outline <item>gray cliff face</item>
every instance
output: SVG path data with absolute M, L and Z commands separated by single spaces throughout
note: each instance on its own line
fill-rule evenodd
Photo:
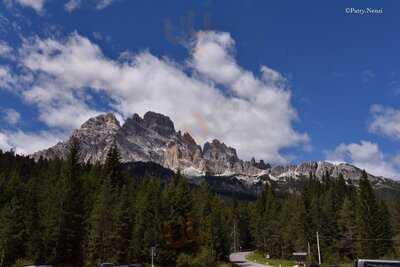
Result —
M 345 179 L 357 181 L 361 175 L 362 170 L 350 164 L 335 164 L 324 161 L 315 161 L 305 162 L 298 165 L 278 165 L 272 166 L 261 161 L 258 162 L 254 159 L 247 161 L 239 159 L 236 150 L 217 140 L 205 143 L 203 147 L 199 146 L 189 133 L 183 133 L 175 130 L 174 124 L 169 117 L 153 112 L 147 112 L 143 118 L 136 114 L 126 120 L 122 127 L 114 115 L 110 113 L 91 118 L 75 131 L 67 141 L 59 143 L 49 149 L 37 152 L 31 156 L 36 159 L 42 158 L 66 158 L 69 146 L 73 139 L 77 139 L 81 147 L 81 160 L 85 162 L 104 162 L 109 148 L 114 144 L 118 147 L 123 162 L 141 161 L 158 163 L 164 167 L 175 171 L 180 170 L 185 174 L 192 177 L 208 175 L 221 176 L 235 176 L 247 182 L 259 182 L 262 177 L 268 177 L 273 180 L 281 181 L 289 179 L 296 179 L 312 175 L 321 179 L 326 172 L 335 178 L 342 174 Z M 385 181 L 385 178 L 369 175 L 370 179 L 377 182 Z
M 196 142 L 189 133 L 182 133 L 175 130 L 174 124 L 169 117 L 153 112 L 147 112 L 142 118 L 136 114 L 131 117 L 121 126 L 115 116 L 111 113 L 91 118 L 78 129 L 74 131 L 71 137 L 66 142 L 61 142 L 50 148 L 33 154 L 33 158 L 65 158 L 72 140 L 77 138 L 81 147 L 81 160 L 85 162 L 104 162 L 105 158 L 110 147 L 114 144 L 118 147 L 123 162 L 140 161 L 151 161 L 176 171 L 180 170 L 187 175 L 198 176 L 209 174 L 217 175 L 228 174 L 256 175 L 261 171 L 255 165 L 265 166 L 263 162 L 258 163 L 254 161 L 250 162 L 240 160 L 234 148 L 229 147 L 217 140 L 205 143 L 203 150 Z
M 108 150 L 115 141 L 116 133 L 121 129 L 119 122 L 111 112 L 107 114 L 98 116 L 90 119 L 86 122 L 78 129 L 74 131 L 69 139 L 65 142 L 61 142 L 46 150 L 37 152 L 32 156 L 36 159 L 41 157 L 49 159 L 52 158 L 65 158 L 67 154 L 69 146 L 74 138 L 79 141 L 81 149 L 81 160 L 85 162 L 91 162 L 104 161 Z
M 344 163 L 333 163 L 326 161 L 308 161 L 310 162 L 305 162 L 298 165 L 281 165 L 275 166 L 269 169 L 267 173 L 271 176 L 271 178 L 276 180 L 288 178 L 310 177 L 312 175 L 320 179 L 326 174 L 332 177 L 338 177 L 342 175 L 346 181 L 347 180 L 358 181 L 362 174 L 362 170 L 350 164 Z M 384 178 L 378 177 L 368 174 L 369 179 L 376 182 L 383 181 Z

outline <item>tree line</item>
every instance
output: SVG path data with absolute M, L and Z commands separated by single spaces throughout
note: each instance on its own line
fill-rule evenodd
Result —
M 358 258 L 376 259 L 381 258 L 394 258 L 398 253 L 395 241 L 398 237 L 400 220 L 399 214 L 400 206 L 398 201 L 387 203 L 377 198 L 364 170 L 357 187 L 350 180 L 346 182 L 342 175 L 336 178 L 330 177 L 327 173 L 320 180 L 310 174 L 310 178 L 305 179 L 303 188 L 300 193 L 280 196 L 275 193 L 272 187 L 267 185 L 261 196 L 253 205 L 254 221 L 250 225 L 254 240 L 254 245 L 263 252 L 277 258 L 289 258 L 294 251 L 308 252 L 309 262 L 318 262 L 316 233 L 319 233 L 322 262 L 332 264 L 351 261 Z
M 155 263 L 164 266 L 217 266 L 218 262 L 227 260 L 230 250 L 230 227 L 232 218 L 229 204 L 210 191 L 206 184 L 191 189 L 185 178 L 178 173 L 169 182 L 164 183 L 155 177 L 140 179 L 128 176 L 121 168 L 120 156 L 115 146 L 111 148 L 103 165 L 99 164 L 93 165 L 79 163 L 79 142 L 74 142 L 70 149 L 67 159 L 41 160 L 36 162 L 29 158 L 16 155 L 11 152 L 0 153 L 0 266 L 19 266 L 30 264 L 51 264 L 57 266 L 95 266 L 103 262 L 125 263 L 150 262 L 150 251 L 153 246 L 156 252 Z
M 12 152 L 0 152 L 0 266 L 21 266 L 31 264 L 51 264 L 57 266 L 95 266 L 102 262 L 128 263 L 137 262 L 150 263 L 150 249 L 155 248 L 155 261 L 157 265 L 185 267 L 218 266 L 219 262 L 227 261 L 230 253 L 235 250 L 246 249 L 257 249 L 274 257 L 289 258 L 294 251 L 311 251 L 310 261 L 316 261 L 316 231 L 320 236 L 323 261 L 333 263 L 358 257 L 375 258 L 397 255 L 394 240 L 400 228 L 400 208 L 397 201 L 387 203 L 377 199 L 365 173 L 357 187 L 341 177 L 333 178 L 326 174 L 322 180 L 312 177 L 305 180 L 302 190 L 290 193 L 275 192 L 269 183 L 265 183 L 265 189 L 256 201 L 249 202 L 223 198 L 213 193 L 206 183 L 192 187 L 179 172 L 166 182 L 157 177 L 132 177 L 122 167 L 118 150 L 115 146 L 110 149 L 104 164 L 84 164 L 79 161 L 79 143 L 73 141 L 66 159 L 41 160 L 35 161 L 27 157 L 16 155 Z

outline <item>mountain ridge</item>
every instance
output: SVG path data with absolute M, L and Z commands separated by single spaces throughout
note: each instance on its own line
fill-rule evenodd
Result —
M 81 148 L 81 160 L 89 163 L 104 162 L 109 148 L 115 143 L 120 152 L 122 162 L 129 162 L 139 161 L 148 162 L 154 162 L 175 172 L 179 170 L 185 175 L 190 177 L 213 176 L 234 176 L 241 180 L 256 182 L 267 175 L 269 179 L 277 181 L 291 178 L 308 177 L 312 175 L 321 179 L 326 173 L 333 177 L 341 175 L 347 180 L 357 181 L 361 176 L 362 170 L 356 166 L 346 163 L 337 164 L 326 161 L 309 161 L 298 164 L 278 165 L 271 165 L 261 160 L 257 162 L 254 158 L 248 161 L 239 158 L 236 149 L 227 145 L 222 141 L 215 139 L 200 146 L 189 133 L 176 130 L 173 122 L 169 117 L 159 113 L 149 111 L 141 118 L 137 113 L 130 117 L 121 125 L 113 113 L 103 114 L 89 119 L 78 129 L 74 130 L 70 138 L 47 149 L 36 152 L 31 156 L 36 159 L 42 157 L 48 159 L 57 157 L 66 158 L 69 144 L 75 139 L 79 141 Z M 369 179 L 377 183 L 384 183 L 391 179 L 368 174 Z

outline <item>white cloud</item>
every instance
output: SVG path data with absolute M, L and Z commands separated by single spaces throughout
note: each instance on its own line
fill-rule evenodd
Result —
M 40 13 L 44 11 L 44 7 L 46 0 L 5 0 L 8 1 L 10 3 L 14 2 L 22 6 L 27 7 L 34 9 L 37 13 Z
M 58 134 L 49 132 L 27 133 L 19 130 L 14 132 L 0 131 L 0 149 L 6 151 L 13 149 L 17 154 L 30 154 L 37 151 L 47 147 L 49 147 L 66 137 L 61 134 Z
M 14 125 L 18 123 L 20 119 L 20 113 L 13 109 L 4 109 L 2 113 L 3 119 L 3 120 L 9 124 Z
M 400 154 L 396 155 L 395 156 L 391 158 L 391 162 L 396 165 L 399 166 L 400 166 Z
M 80 8 L 81 4 L 81 0 L 69 0 L 64 6 L 67 11 L 71 12 L 79 8 Z
M 369 129 L 371 132 L 381 134 L 385 136 L 393 138 L 400 139 L 400 110 L 395 109 L 390 107 L 386 107 L 379 105 L 373 105 L 371 108 L 371 113 L 373 117 L 372 121 L 369 125 Z
M 96 7 L 97 9 L 101 9 L 105 8 L 110 5 L 114 2 L 116 1 L 114 0 L 101 0 L 97 1 Z
M 94 0 L 90 1 L 86 0 L 69 0 L 64 6 L 67 11 L 71 12 L 81 8 L 82 4 L 86 2 L 91 5 L 94 5 L 95 8 L 99 10 L 103 9 L 107 7 L 116 1 L 117 0 Z
M 216 32 L 201 32 L 193 42 L 188 65 L 183 65 L 166 58 L 158 58 L 148 52 L 126 55 L 117 60 L 105 57 L 100 48 L 89 40 L 75 33 L 65 40 L 45 39 L 36 38 L 25 43 L 19 52 L 20 56 L 19 63 L 35 77 L 30 86 L 23 86 L 22 96 L 25 101 L 38 107 L 40 120 L 55 129 L 71 130 L 81 124 L 84 120 L 101 112 L 91 102 L 90 95 L 101 94 L 106 96 L 112 108 L 126 118 L 134 113 L 143 114 L 150 110 L 166 114 L 174 120 L 177 129 L 187 130 L 200 142 L 217 138 L 237 148 L 240 156 L 246 158 L 254 156 L 272 162 L 284 162 L 288 159 L 280 153 L 283 148 L 299 145 L 308 145 L 308 135 L 297 132 L 293 127 L 293 123 L 297 118 L 297 114 L 290 102 L 292 93 L 283 85 L 284 79 L 280 73 L 265 66 L 261 67 L 261 79 L 239 66 L 233 55 L 234 42 L 229 34 Z
M 16 82 L 16 81 L 8 67 L 0 65 L 0 89 L 10 89 Z
M 329 161 L 340 162 L 349 162 L 362 169 L 364 169 L 368 172 L 374 175 L 387 177 L 392 178 L 399 178 L 399 166 L 396 162 L 397 157 L 391 159 L 383 154 L 379 148 L 378 144 L 367 141 L 362 141 L 359 143 L 355 143 L 345 144 L 343 143 L 338 146 L 334 150 L 327 153 L 327 158 Z
M 0 41 L 0 56 L 6 56 L 14 50 L 6 43 L 7 42 L 2 41 Z

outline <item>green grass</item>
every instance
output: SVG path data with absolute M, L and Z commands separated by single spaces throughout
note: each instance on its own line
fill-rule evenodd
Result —
M 255 252 L 250 254 L 246 257 L 246 259 L 251 261 L 275 267 L 280 267 L 278 266 L 285 267 L 292 267 L 296 264 L 294 260 L 280 259 L 266 259 L 264 255 L 260 252 Z M 341 262 L 343 263 L 338 263 L 337 266 L 342 267 L 352 267 L 355 265 L 351 262 L 345 262 L 347 263 Z M 332 266 L 332 264 L 323 263 L 321 267 L 328 267 Z
M 231 267 L 233 266 L 229 263 L 222 262 L 218 263 L 218 267 Z M 151 267 L 151 264 L 145 264 L 146 267 Z M 156 265 L 155 263 L 155 267 L 157 267 L 160 265 Z
M 292 267 L 295 265 L 295 261 L 291 260 L 279 259 L 266 259 L 263 255 L 263 254 L 259 252 L 249 254 L 246 258 L 248 260 L 262 264 L 263 264 L 275 267 Z

